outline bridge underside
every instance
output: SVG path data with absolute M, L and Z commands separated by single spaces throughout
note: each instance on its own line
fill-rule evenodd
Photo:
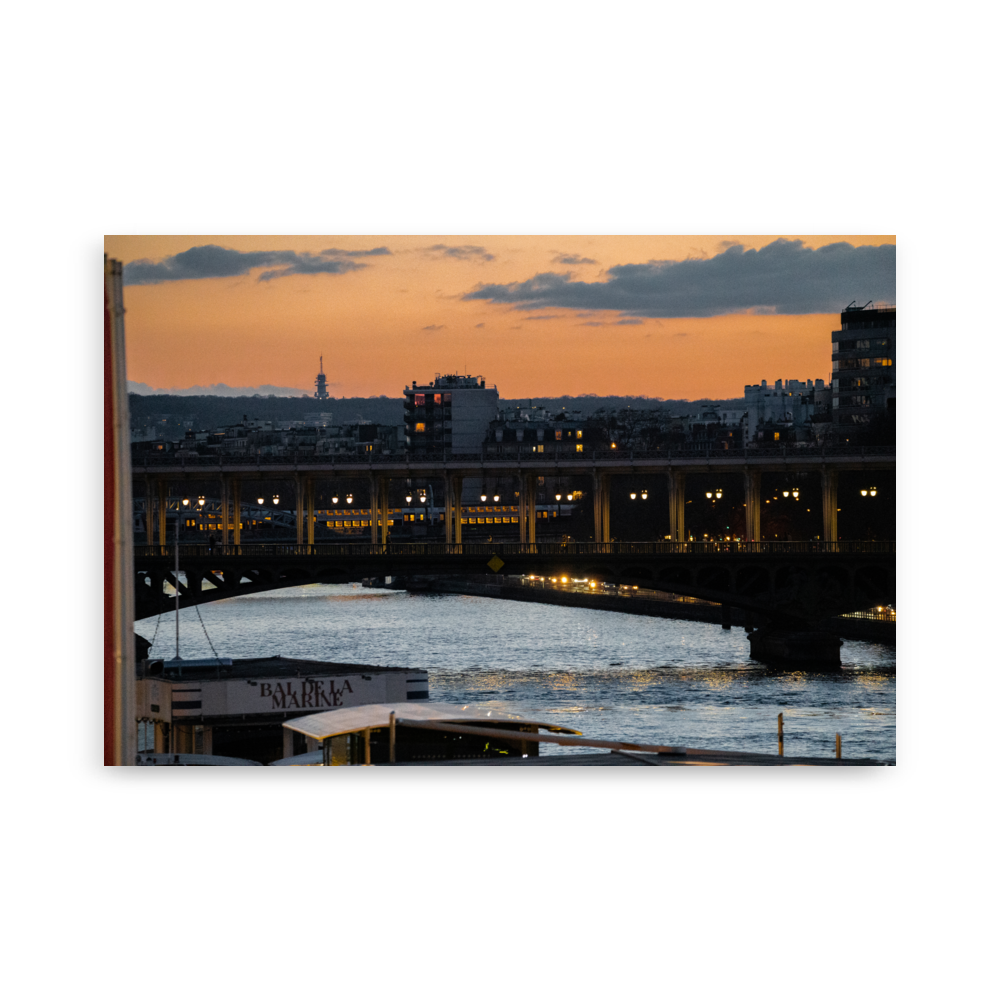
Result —
M 200 545 L 195 552 L 181 551 L 180 568 L 184 581 L 179 583 L 181 607 L 312 583 L 344 584 L 374 577 L 459 576 L 485 573 L 563 575 L 637 586 L 695 597 L 750 611 L 783 628 L 813 628 L 830 617 L 895 601 L 895 556 L 891 551 L 866 553 L 818 552 L 733 553 L 729 552 L 684 553 L 586 552 L 524 552 L 519 545 L 464 545 L 460 554 L 450 553 L 393 551 L 391 546 L 379 552 L 340 552 L 328 554 L 210 554 Z M 166 552 L 153 555 L 136 554 L 135 618 L 139 619 L 174 610 L 174 596 L 164 592 L 164 583 L 174 584 L 174 557 Z

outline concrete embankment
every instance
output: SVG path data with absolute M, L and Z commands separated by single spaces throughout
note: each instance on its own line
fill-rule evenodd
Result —
M 703 602 L 692 602 L 602 593 L 594 593 L 528 586 L 517 583 L 476 581 L 458 578 L 439 579 L 400 580 L 393 586 L 417 592 L 465 594 L 511 600 L 595 609 L 623 613 L 703 622 L 724 625 L 724 609 L 722 605 Z M 863 619 L 836 618 L 828 620 L 825 630 L 839 637 L 895 645 L 895 623 Z M 748 624 L 748 615 L 740 608 L 729 608 L 729 624 L 742 627 Z

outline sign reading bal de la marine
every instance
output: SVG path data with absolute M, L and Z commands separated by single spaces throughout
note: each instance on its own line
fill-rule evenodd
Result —
M 159 721 L 185 719 L 251 716 L 302 711 L 319 711 L 385 701 L 400 701 L 415 697 L 415 687 L 426 689 L 426 673 L 422 671 L 401 671 L 391 674 L 371 672 L 330 677 L 265 677 L 253 679 L 163 678 L 145 678 L 137 682 L 137 708 L 141 717 Z

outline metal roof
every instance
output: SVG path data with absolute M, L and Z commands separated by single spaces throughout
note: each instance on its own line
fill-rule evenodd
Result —
M 360 674 L 396 675 L 422 669 L 312 660 L 280 656 L 224 659 L 220 661 L 210 658 L 194 660 L 167 660 L 151 659 L 137 662 L 136 670 L 138 679 L 152 678 L 167 681 L 182 679 L 240 679 L 250 677 L 321 677 Z
M 378 703 L 332 710 L 289 720 L 283 723 L 284 727 L 318 740 L 374 728 L 388 727 L 390 713 L 395 712 L 397 720 L 430 721 L 473 724 L 510 723 L 533 726 L 553 732 L 580 735 L 578 730 L 548 722 L 520 718 L 500 711 L 483 709 L 468 705 L 449 706 L 422 704 L 407 701 L 394 703 Z

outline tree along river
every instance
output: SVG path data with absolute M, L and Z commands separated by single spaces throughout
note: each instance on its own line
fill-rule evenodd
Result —
M 431 702 L 474 704 L 532 719 L 556 721 L 595 738 L 707 748 L 777 753 L 777 713 L 784 713 L 785 755 L 833 756 L 836 732 L 842 735 L 843 756 L 895 760 L 895 647 L 849 640 L 841 647 L 842 670 L 828 673 L 768 669 L 749 658 L 749 643 L 741 627 L 726 631 L 718 625 L 463 595 L 414 594 L 349 585 L 317 584 L 209 603 L 199 609 L 216 654 L 225 657 L 284 656 L 375 665 L 419 667 L 429 671 Z M 194 607 L 180 613 L 180 652 L 185 659 L 213 655 Z M 151 656 L 174 656 L 174 616 L 137 621 L 136 632 L 155 641 Z M 541 753 L 576 753 L 580 750 L 543 745 Z

